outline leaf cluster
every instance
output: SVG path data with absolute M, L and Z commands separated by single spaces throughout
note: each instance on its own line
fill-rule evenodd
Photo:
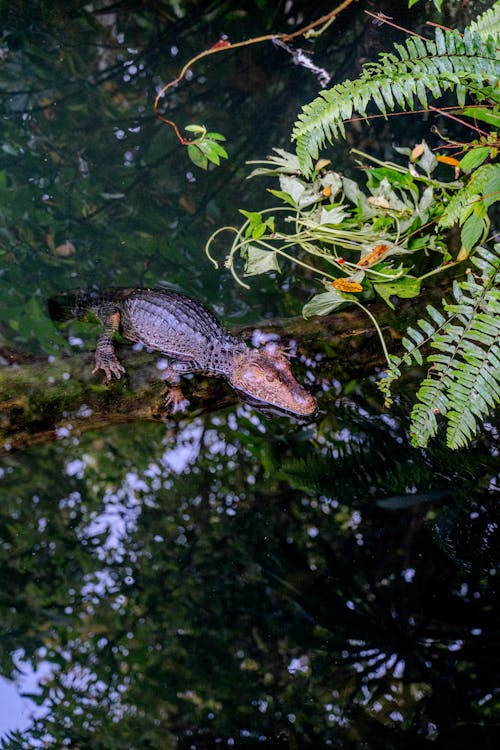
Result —
M 480 274 L 470 272 L 464 281 L 453 284 L 453 301 L 442 300 L 443 313 L 432 306 L 427 306 L 428 317 L 417 321 L 418 328 L 410 327 L 402 341 L 405 352 L 401 357 L 392 357 L 387 375 L 380 383 L 380 388 L 386 395 L 386 404 L 391 404 L 390 389 L 394 380 L 401 376 L 401 366 L 415 364 L 420 366 L 425 362 L 430 366 L 417 394 L 417 402 L 412 410 L 411 421 L 412 442 L 416 446 L 423 446 L 437 433 L 439 417 L 447 419 L 447 443 L 450 448 L 465 447 L 476 434 L 477 422 L 484 419 L 500 402 L 500 246 L 496 246 L 494 254 L 485 248 L 479 248 L 472 262 Z M 430 348 L 430 354 L 421 354 Z
M 374 165 L 361 164 L 366 175 L 368 192 L 364 192 L 355 181 L 329 168 L 329 160 L 320 160 L 311 179 L 305 179 L 298 169 L 297 156 L 277 148 L 262 166 L 257 167 L 250 176 L 277 176 L 280 189 L 268 190 L 281 203 L 263 211 L 239 210 L 246 219 L 239 228 L 225 227 L 214 233 L 207 244 L 209 258 L 212 243 L 222 231 L 231 230 L 235 236 L 225 264 L 244 287 L 235 263 L 240 254 L 244 260 L 243 276 L 248 277 L 269 272 L 281 273 L 283 261 L 314 275 L 328 290 L 316 295 L 304 306 L 303 315 L 325 314 L 350 301 L 355 301 L 361 293 L 370 296 L 379 295 L 392 307 L 391 296 L 414 297 L 420 293 L 420 281 L 414 272 L 435 271 L 436 257 L 438 270 L 451 260 L 443 241 L 432 226 L 462 183 L 455 180 L 444 182 L 433 177 L 431 173 L 439 164 L 425 142 L 419 145 L 417 156 L 411 156 L 406 166 L 388 162 L 378 162 Z M 371 157 L 360 153 L 366 162 Z M 434 250 L 430 263 L 427 255 Z
M 209 163 L 220 165 L 221 158 L 228 159 L 228 154 L 226 150 L 219 142 L 227 140 L 222 134 L 215 132 L 207 132 L 204 126 L 192 124 L 185 127 L 187 131 L 197 134 L 197 137 L 188 144 L 188 156 L 195 165 L 206 170 L 208 167 Z
M 477 30 L 466 28 L 462 36 L 457 30 L 448 31 L 436 27 L 434 40 L 412 35 L 402 44 L 394 44 L 394 52 L 380 54 L 379 61 L 365 65 L 359 78 L 340 83 L 328 90 L 322 91 L 314 101 L 304 106 L 294 127 L 293 134 L 301 167 L 306 175 L 312 174 L 314 162 L 326 141 L 331 142 L 340 135 L 345 137 L 345 123 L 355 112 L 366 118 L 369 105 L 373 105 L 383 114 L 396 109 L 412 110 L 416 100 L 423 108 L 428 109 L 428 94 L 437 99 L 448 91 L 454 91 L 459 105 L 463 107 L 468 92 L 488 85 L 495 86 L 500 74 L 500 65 L 496 52 L 497 41 L 494 36 L 481 37 L 486 33 L 481 24 Z M 496 3 L 496 11 L 499 15 L 500 4 Z

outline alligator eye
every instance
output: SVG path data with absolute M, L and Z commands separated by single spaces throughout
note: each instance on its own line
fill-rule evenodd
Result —
M 261 380 L 261 372 L 259 368 L 255 366 L 249 366 L 243 371 L 242 375 L 245 380 L 249 382 L 253 381 L 257 381 Z

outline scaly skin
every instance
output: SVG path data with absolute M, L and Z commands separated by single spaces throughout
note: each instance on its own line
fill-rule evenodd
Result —
M 133 288 L 119 288 L 106 290 L 63 295 L 48 302 L 52 318 L 82 317 L 88 311 L 93 312 L 103 324 L 103 331 L 97 342 L 94 373 L 102 369 L 107 383 L 114 377 L 120 378 L 124 369 L 116 356 L 111 338 L 119 330 L 124 337 L 161 352 L 170 362 L 163 376 L 171 387 L 166 399 L 167 405 L 174 409 L 184 400 L 179 385 L 180 375 L 192 372 L 223 376 L 242 397 L 261 407 L 272 407 L 296 416 L 309 417 L 316 412 L 316 401 L 295 379 L 283 350 L 273 345 L 252 350 L 241 338 L 232 335 L 222 327 L 214 315 L 199 302 L 177 292 L 165 289 Z

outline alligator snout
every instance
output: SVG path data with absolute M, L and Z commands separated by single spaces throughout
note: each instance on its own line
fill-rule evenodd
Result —
M 316 402 L 312 395 L 298 383 L 293 374 L 289 363 L 283 353 L 279 351 L 272 353 L 265 349 L 242 352 L 236 357 L 230 377 L 230 382 L 238 391 L 264 406 L 272 406 L 295 415 L 308 417 L 314 414 L 317 408 Z

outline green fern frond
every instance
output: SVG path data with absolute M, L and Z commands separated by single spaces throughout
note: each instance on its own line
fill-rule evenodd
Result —
M 465 186 L 457 191 L 450 200 L 445 211 L 439 220 L 439 224 L 443 227 L 450 227 L 457 222 L 462 221 L 464 216 L 471 206 L 480 199 L 484 201 L 486 208 L 499 199 L 500 187 L 500 164 L 485 164 L 476 169 Z
M 427 305 L 426 310 L 433 323 L 426 319 L 417 320 L 417 324 L 426 336 L 410 327 L 406 330 L 406 335 L 401 339 L 405 351 L 401 356 L 389 355 L 390 364 L 378 386 L 385 397 L 385 405 L 388 409 L 392 404 L 392 398 L 391 389 L 394 382 L 401 377 L 401 366 L 423 365 L 423 357 L 420 350 L 429 345 L 433 338 L 447 323 L 447 319 L 435 308 L 431 305 Z
M 496 1 L 492 7 L 486 11 L 474 21 L 470 25 L 470 31 L 478 34 L 485 41 L 490 35 L 494 37 L 500 35 L 500 2 Z
M 425 40 L 415 36 L 409 37 L 404 44 L 394 44 L 395 53 L 382 53 L 377 62 L 366 64 L 358 79 L 341 83 L 326 91 L 322 91 L 314 101 L 304 107 L 295 124 L 292 137 L 297 143 L 297 155 L 305 175 L 311 174 L 313 164 L 326 141 L 332 142 L 338 135 L 345 136 L 344 122 L 356 112 L 365 117 L 369 103 L 373 103 L 383 115 L 399 106 L 403 110 L 411 109 L 416 99 L 424 108 L 428 107 L 427 92 L 437 99 L 446 91 L 455 89 L 459 105 L 463 105 L 467 89 L 473 84 L 480 86 L 487 84 L 495 85 L 500 75 L 500 65 L 497 58 L 495 40 L 491 37 L 483 41 L 478 33 L 465 29 L 463 36 L 457 31 L 446 31 L 436 28 L 434 40 Z
M 411 328 L 402 342 L 406 353 L 400 358 L 392 358 L 387 384 L 382 381 L 381 387 L 390 401 L 390 385 L 398 375 L 402 364 L 420 364 L 422 359 L 420 350 L 429 343 L 435 352 L 426 357 L 431 366 L 419 389 L 411 417 L 413 445 L 424 446 L 438 431 L 437 415 L 442 415 L 448 420 L 447 433 L 447 445 L 451 448 L 465 447 L 475 435 L 477 422 L 485 418 L 500 402 L 500 244 L 494 253 L 481 246 L 472 261 L 481 274 L 477 276 L 470 272 L 466 280 L 453 286 L 453 302 L 442 301 L 446 317 L 430 305 L 427 309 L 431 320 L 419 320 L 418 325 L 425 335 Z

